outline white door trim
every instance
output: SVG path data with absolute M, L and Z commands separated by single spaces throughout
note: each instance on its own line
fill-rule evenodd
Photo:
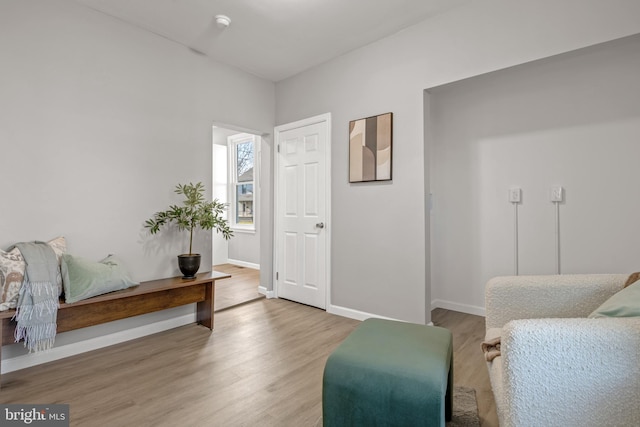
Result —
M 280 143 L 280 137 L 283 132 L 298 128 L 316 124 L 325 123 L 327 138 L 325 150 L 325 175 L 326 179 L 325 192 L 326 216 L 325 227 L 323 231 L 326 235 L 326 248 L 325 252 L 326 260 L 326 269 L 325 273 L 326 281 L 325 310 L 330 307 L 331 283 L 331 235 L 332 231 L 331 208 L 331 113 L 327 113 L 277 126 L 274 130 L 274 230 L 274 236 L 278 236 L 279 231 L 278 222 L 278 211 L 280 192 L 279 174 L 280 158 L 278 154 L 278 147 Z M 276 279 L 279 258 L 278 245 L 278 239 L 274 237 L 273 255 L 273 292 L 276 298 L 278 297 L 278 283 Z

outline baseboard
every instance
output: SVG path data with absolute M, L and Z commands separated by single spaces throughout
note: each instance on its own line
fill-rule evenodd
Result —
M 43 352 L 22 355 L 7 359 L 2 360 L 2 366 L 1 374 L 12 372 L 87 352 L 164 331 L 192 323 L 196 322 L 195 313 L 180 316 L 125 330 L 65 345 Z
M 326 309 L 327 313 L 338 315 L 340 316 L 362 321 L 371 318 L 376 318 L 390 320 L 399 320 L 393 318 L 387 317 L 365 312 L 360 311 L 344 307 L 333 305 L 330 304 Z
M 228 258 L 228 263 L 233 265 L 259 270 L 261 265 L 257 264 L 239 260 L 229 259 Z
M 481 316 L 485 317 L 485 308 L 483 307 L 457 303 L 449 301 L 441 300 L 433 300 L 431 304 L 431 309 L 440 308 L 470 314 Z
M 327 313 L 338 315 L 340 316 L 363 321 L 369 318 L 375 318 L 389 320 L 400 321 L 404 322 L 404 320 L 383 316 L 366 312 L 364 312 L 344 307 L 334 305 L 330 305 L 327 309 Z M 430 321 L 426 324 L 429 326 L 434 326 L 433 322 Z
M 266 290 L 268 289 L 264 286 L 259 286 L 258 289 L 258 293 L 259 293 L 266 296 L 267 299 L 275 298 L 275 292 L 272 290 Z

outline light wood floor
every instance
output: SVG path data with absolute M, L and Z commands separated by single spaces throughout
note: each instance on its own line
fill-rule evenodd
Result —
M 216 291 L 214 305 L 214 310 L 218 311 L 230 308 L 257 299 L 264 298 L 264 296 L 258 292 L 259 280 L 259 270 L 227 264 L 212 266 L 215 271 L 231 274 L 231 278 L 219 280 L 216 281 Z
M 3 375 L 0 396 L 1 403 L 70 403 L 71 426 L 276 426 L 314 426 L 321 414 L 321 378 L 326 358 L 357 325 L 358 321 L 329 314 L 321 310 L 284 300 L 258 300 L 216 313 L 214 331 L 195 325 L 189 325 L 69 358 Z M 484 318 L 443 310 L 435 310 L 432 318 L 436 324 L 451 329 L 454 335 L 454 372 L 456 384 L 476 388 L 482 426 L 498 426 L 480 348 L 484 327 Z

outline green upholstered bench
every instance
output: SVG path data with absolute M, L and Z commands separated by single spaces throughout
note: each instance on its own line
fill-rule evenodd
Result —
M 449 330 L 438 327 L 378 319 L 367 319 L 348 336 L 329 357 L 326 363 L 323 378 L 323 426 L 445 426 L 445 420 L 451 420 L 452 403 L 453 371 L 452 335 Z

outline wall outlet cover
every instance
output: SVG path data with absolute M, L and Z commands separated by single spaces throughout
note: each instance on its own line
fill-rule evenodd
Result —
M 550 194 L 550 201 L 553 202 L 561 202 L 563 201 L 564 191 L 563 187 L 559 186 L 553 186 L 555 187 L 551 187 Z
M 513 187 L 509 189 L 509 202 L 514 203 L 520 203 L 522 198 L 522 192 L 521 188 L 515 187 Z

